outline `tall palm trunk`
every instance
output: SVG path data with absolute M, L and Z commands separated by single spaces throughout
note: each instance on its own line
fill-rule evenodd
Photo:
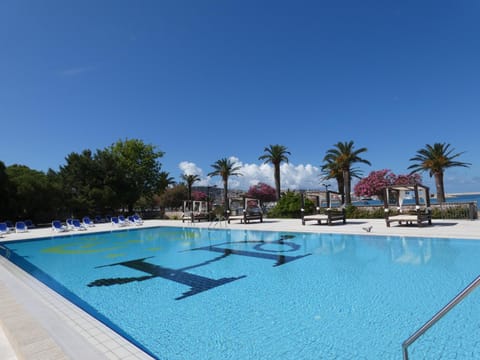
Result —
M 445 202 L 444 182 L 444 176 L 443 172 L 436 172 L 434 175 L 437 192 L 437 201 L 441 203 Z
M 350 205 L 351 205 L 351 188 L 350 173 L 349 169 L 345 169 L 343 170 L 344 186 L 344 192 L 345 204 Z
M 281 187 L 280 186 L 280 164 L 275 164 L 274 167 L 274 177 L 275 181 L 276 193 L 277 201 L 279 200 L 281 195 L 280 192 Z
M 223 179 L 224 197 L 224 207 L 225 211 L 229 210 L 228 193 L 228 179 Z
M 342 176 L 337 176 L 336 178 L 338 191 L 343 197 L 345 193 L 345 183 L 343 179 L 343 173 Z

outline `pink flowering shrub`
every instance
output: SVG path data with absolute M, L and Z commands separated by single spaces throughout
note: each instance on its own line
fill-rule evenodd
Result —
M 205 201 L 207 199 L 207 195 L 203 192 L 199 191 L 193 191 L 192 194 L 192 199 L 195 201 Z
M 407 185 L 420 184 L 422 180 L 421 175 L 417 173 L 413 174 L 405 175 L 397 175 L 395 179 L 393 185 Z
M 383 199 L 385 187 L 395 185 L 412 185 L 421 183 L 421 177 L 419 174 L 395 175 L 389 168 L 377 171 L 373 171 L 366 177 L 361 179 L 354 187 L 354 195 L 361 197 L 366 197 L 377 196 L 379 199 Z
M 266 202 L 275 201 L 276 199 L 276 193 L 275 188 L 272 187 L 267 184 L 261 182 L 257 184 L 250 187 L 246 195 L 248 197 L 258 199 L 262 201 L 262 202 Z

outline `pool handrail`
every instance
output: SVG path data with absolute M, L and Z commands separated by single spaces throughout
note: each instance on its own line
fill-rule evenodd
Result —
M 445 315 L 454 307 L 472 292 L 476 287 L 480 285 L 480 275 L 459 293 L 446 305 L 439 311 L 428 321 L 420 328 L 414 333 L 406 340 L 402 344 L 403 360 L 408 360 L 408 347 L 412 344 Z

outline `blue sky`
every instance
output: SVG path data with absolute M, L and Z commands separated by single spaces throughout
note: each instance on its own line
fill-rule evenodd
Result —
M 165 152 L 161 167 L 177 179 L 182 172 L 195 172 L 204 178 L 215 161 L 224 157 L 234 157 L 242 167 L 244 176 L 232 179 L 231 187 L 245 188 L 259 180 L 273 184 L 271 167 L 262 165 L 258 158 L 268 144 L 283 144 L 291 151 L 290 162 L 282 168 L 283 188 L 320 188 L 319 169 L 326 151 L 339 141 L 354 141 L 357 147 L 369 148 L 363 155 L 373 166 L 360 166 L 366 176 L 370 171 L 388 168 L 398 174 L 407 173 L 410 158 L 427 143 L 446 142 L 463 154 L 459 160 L 472 163 L 470 168 L 451 168 L 445 174 L 446 192 L 480 191 L 479 141 L 480 137 L 480 3 L 476 1 L 188 1 L 39 1 L 3 0 L 0 4 L 0 116 L 4 135 L 0 140 L 0 160 L 8 165 L 19 163 L 38 170 L 59 169 L 68 154 L 86 149 L 103 149 L 120 139 L 139 138 Z M 424 173 L 424 182 L 434 187 L 431 179 Z M 202 183 L 216 183 L 219 179 L 204 179 Z

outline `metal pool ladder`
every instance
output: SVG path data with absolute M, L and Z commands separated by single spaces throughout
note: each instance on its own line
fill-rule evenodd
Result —
M 403 360 L 408 360 L 408 347 L 413 343 L 420 337 L 430 328 L 435 324 L 454 307 L 472 292 L 480 283 L 480 276 L 479 276 L 457 295 L 428 321 L 419 329 L 406 340 L 402 344 Z
M 2 245 L 0 245 L 0 249 L 4 249 L 3 250 L 5 254 L 4 257 L 6 257 L 8 260 L 11 256 L 11 252 L 10 249 L 9 249 L 6 247 Z

